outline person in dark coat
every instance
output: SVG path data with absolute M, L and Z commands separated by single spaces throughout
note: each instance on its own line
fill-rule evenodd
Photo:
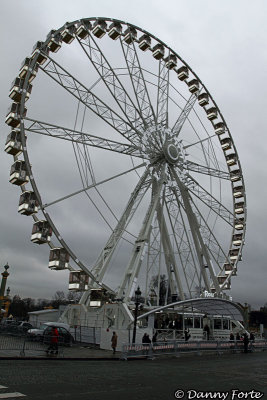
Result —
M 184 334 L 185 341 L 188 341 L 191 336 L 189 332 L 189 329 L 185 329 Z
M 206 337 L 208 341 L 210 338 L 210 326 L 209 328 L 208 324 L 206 324 L 203 329 L 204 332 L 206 332 Z
M 150 339 L 148 334 L 146 332 L 143 336 L 142 341 L 143 344 L 150 344 L 151 343 L 151 339 Z
M 243 337 L 244 349 L 244 353 L 248 353 L 248 350 L 249 338 L 246 332 Z
M 113 350 L 113 354 L 115 354 L 117 345 L 117 341 L 118 337 L 115 331 L 113 331 L 113 334 L 111 340 L 111 346 Z
M 235 337 L 234 339 L 234 335 L 231 331 L 230 336 L 230 341 L 234 341 Z
M 239 332 L 237 332 L 236 337 L 236 341 L 240 341 L 241 339 Z

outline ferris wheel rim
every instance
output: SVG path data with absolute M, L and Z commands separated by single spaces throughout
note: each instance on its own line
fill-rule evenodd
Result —
M 220 110 L 208 90 L 192 69 L 190 67 L 179 55 L 158 38 L 146 31 L 132 24 L 126 23 L 122 21 L 108 18 L 100 18 L 106 21 L 120 23 L 129 27 L 134 27 L 139 31 L 147 34 L 161 44 L 179 59 L 183 64 L 187 66 L 195 78 L 199 81 L 215 107 L 217 109 L 223 123 L 224 123 L 233 146 L 234 152 L 237 157 L 237 162 L 240 172 L 240 180 L 244 189 L 243 198 L 246 204 L 245 188 L 242 171 L 238 155 L 229 129 Z M 50 224 L 57 238 L 62 245 L 68 252 L 79 267 L 86 271 L 94 281 L 95 277 L 91 273 L 86 266 L 81 263 L 81 262 L 71 250 L 61 236 L 49 215 L 43 207 L 42 204 L 41 209 L 45 218 Z M 30 171 L 30 181 L 37 198 L 41 199 L 39 192 L 31 171 L 31 167 L 27 151 L 23 119 L 21 118 L 20 128 L 22 133 L 22 140 L 24 160 L 26 161 L 28 171 Z M 22 117 L 25 101 L 25 94 L 24 92 L 20 107 L 20 114 Z M 97 284 L 112 292 L 114 291 L 101 282 L 96 282 Z M 246 223 L 245 225 L 246 217 L 246 210 L 245 208 L 244 217 L 244 222 L 243 235 L 245 236 Z M 31 62 L 33 66 L 38 64 L 37 61 L 38 55 L 36 55 Z M 92 17 L 83 20 L 92 21 L 96 21 L 100 17 L 96 18 Z M 25 88 L 29 80 L 29 73 L 28 71 L 25 81 Z M 63 29 L 65 25 L 64 25 L 55 32 L 61 33 Z M 244 242 L 242 241 L 239 254 L 241 254 Z M 230 273 L 227 280 L 231 279 L 232 273 Z M 47 39 L 43 45 L 47 44 L 49 39 Z M 81 20 L 71 22 L 74 24 Z M 232 182 L 232 193 L 234 186 Z M 34 219 L 38 218 L 33 214 Z M 25 191 L 23 187 L 21 191 Z

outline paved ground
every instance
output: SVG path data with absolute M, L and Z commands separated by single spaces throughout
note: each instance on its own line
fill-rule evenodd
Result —
M 220 398 L 229 400 L 257 398 L 252 390 L 264 393 L 260 398 L 267 399 L 267 352 L 243 354 L 203 355 L 182 356 L 178 358 L 169 358 L 150 360 L 119 361 L 115 359 L 103 360 L 46 360 L 42 359 L 28 360 L 0 360 L 0 385 L 7 387 L 0 389 L 0 395 L 6 393 L 18 393 L 26 395 L 25 399 L 34 400 L 54 399 L 79 400 L 112 400 L 175 399 L 174 392 L 183 399 Z M 222 391 L 213 397 L 215 393 L 205 394 L 206 391 Z M 244 392 L 231 392 L 237 389 Z

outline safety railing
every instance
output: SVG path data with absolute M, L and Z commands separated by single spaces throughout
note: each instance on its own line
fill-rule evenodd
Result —
M 51 348 L 51 336 L 48 341 L 45 337 L 45 341 L 35 341 L 31 340 L 28 336 L 20 336 L 0 335 L 0 357 L 9 356 L 13 355 L 17 357 L 31 356 L 44 356 L 48 354 L 48 351 L 55 354 L 56 350 L 59 356 L 63 357 L 64 353 L 64 347 L 62 344 L 61 338 L 59 338 L 58 349 L 54 348 Z
M 165 355 L 173 355 L 177 357 L 181 354 L 186 353 L 196 353 L 200 354 L 210 352 L 214 352 L 221 355 L 224 352 L 240 352 L 247 351 L 251 352 L 259 350 L 267 350 L 267 340 L 260 340 L 258 341 L 249 341 L 247 348 L 246 350 L 243 341 L 190 341 L 186 342 L 182 341 L 177 341 L 159 342 L 151 344 L 127 344 L 123 345 L 121 358 L 125 360 L 129 358 L 147 358 L 152 359 L 158 356 Z

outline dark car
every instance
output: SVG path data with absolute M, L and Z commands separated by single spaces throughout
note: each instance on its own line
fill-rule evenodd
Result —
M 72 346 L 74 342 L 75 342 L 73 337 L 70 332 L 66 329 L 62 327 L 56 327 L 56 330 L 57 328 L 59 334 L 58 341 L 58 345 Z M 52 331 L 53 327 L 52 326 L 48 326 L 44 331 L 43 336 L 43 343 L 48 344 L 50 344 L 51 340 Z
M 17 321 L 10 324 L 7 327 L 7 331 L 11 333 L 18 334 L 25 334 L 29 329 L 33 328 L 32 324 L 29 323 L 25 321 Z

